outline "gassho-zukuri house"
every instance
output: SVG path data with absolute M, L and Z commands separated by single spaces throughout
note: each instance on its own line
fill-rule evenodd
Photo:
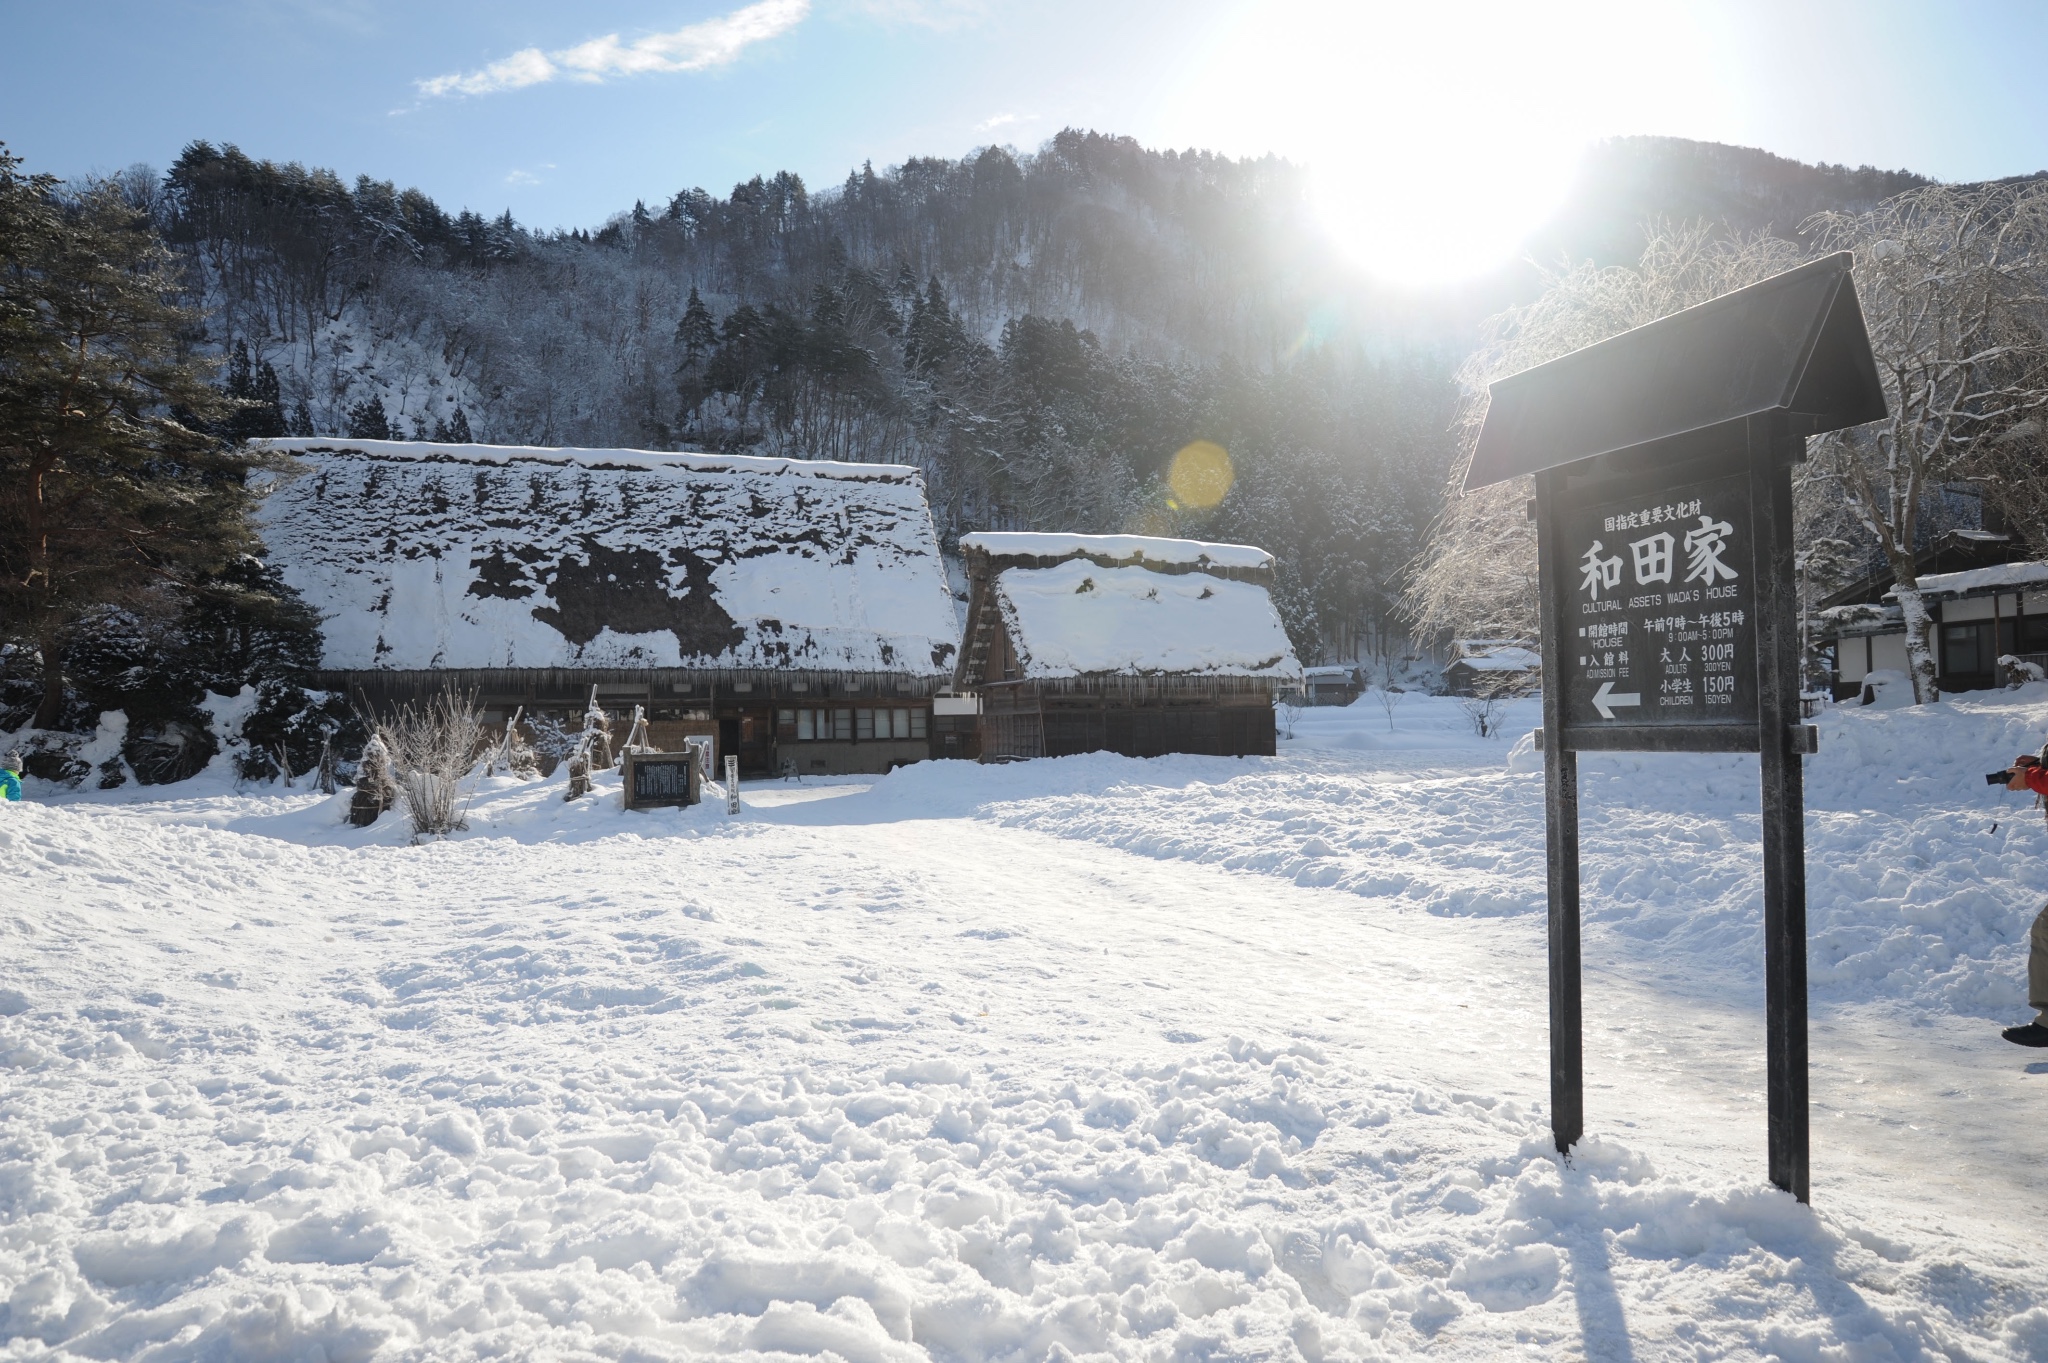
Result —
M 1270 596 L 1275 560 L 1261 548 L 1151 537 L 991 532 L 964 536 L 960 542 L 971 584 L 967 623 L 955 684 L 980 698 L 978 733 L 982 760 L 1060 756 L 1103 750 L 1141 757 L 1177 752 L 1226 755 L 1275 753 L 1274 692 L 1302 686 L 1302 672 Z
M 689 735 L 713 735 L 718 756 L 737 755 L 743 774 L 880 772 L 933 754 L 932 697 L 951 682 L 956 660 L 957 621 L 919 471 L 905 466 L 623 450 L 457 445 L 309 437 L 263 442 L 297 465 L 268 486 L 261 515 L 271 561 L 324 619 L 321 684 L 378 713 L 452 685 L 476 695 L 489 723 L 503 725 L 520 706 L 530 718 L 578 724 L 594 685 L 600 704 L 619 720 L 645 706 L 654 746 L 675 751 Z

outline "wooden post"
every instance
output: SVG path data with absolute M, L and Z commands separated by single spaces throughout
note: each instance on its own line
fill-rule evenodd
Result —
M 1764 877 L 1764 936 L 1767 1030 L 1768 1163 L 1770 1180 L 1803 1203 L 1810 1201 L 1807 1004 L 1807 943 L 1804 865 L 1802 761 L 1792 742 L 1798 719 L 1798 606 L 1793 563 L 1794 528 L 1790 466 L 1803 452 L 1799 438 L 1789 435 L 1782 413 L 1750 418 L 1748 425 L 1757 625 L 1758 708 Z
M 1563 651 L 1569 647 L 1564 616 L 1565 566 L 1557 559 L 1563 548 L 1556 521 L 1563 482 L 1561 474 L 1537 474 L 1538 549 L 1543 679 L 1542 704 L 1545 775 L 1549 1032 L 1553 1142 L 1561 1155 L 1580 1139 L 1584 1128 L 1581 940 L 1577 754 L 1565 750 L 1563 727 L 1565 705 Z

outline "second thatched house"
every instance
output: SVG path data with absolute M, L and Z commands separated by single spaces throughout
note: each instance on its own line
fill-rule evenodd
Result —
M 1274 693 L 1302 685 L 1302 671 L 1269 595 L 1275 560 L 1260 548 L 1161 538 L 1025 533 L 981 533 L 960 540 L 971 584 L 967 626 L 955 686 L 980 697 L 979 740 L 982 760 L 1060 756 L 1104 749 L 1138 757 L 1180 752 L 1226 755 L 1272 754 L 1275 750 Z

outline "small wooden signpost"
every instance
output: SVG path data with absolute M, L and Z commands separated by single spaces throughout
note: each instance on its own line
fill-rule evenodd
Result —
M 1566 1153 L 1584 1132 L 1577 756 L 1580 751 L 1759 752 L 1761 765 L 1770 1180 L 1804 1202 L 1809 1196 L 1802 754 L 1815 751 L 1814 729 L 1799 724 L 1799 607 L 1793 565 L 1792 466 L 1804 459 L 1806 437 L 1883 418 L 1886 404 L 1851 278 L 1850 255 L 1827 257 L 1496 382 L 1464 487 L 1535 475 L 1543 676 L 1552 1120 L 1556 1148 Z

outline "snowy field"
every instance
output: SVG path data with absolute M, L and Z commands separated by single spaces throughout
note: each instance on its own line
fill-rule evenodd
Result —
M 1454 702 L 1409 697 L 1388 722 L 1375 703 L 1303 713 L 1276 760 L 1076 758 L 994 768 L 932 762 L 879 781 L 748 786 L 745 809 L 628 814 L 611 798 L 563 804 L 561 783 L 485 783 L 463 835 L 412 847 L 398 817 L 351 831 L 332 798 L 197 782 L 0 808 L 0 1357 L 270 1360 L 835 1357 L 853 1362 L 1089 1356 L 1812 1361 L 2048 1359 L 2048 1056 L 2001 1043 L 1996 1028 L 2022 1020 L 2024 932 L 2048 890 L 2043 818 L 1981 777 L 2048 734 L 2048 686 L 1912 711 L 1830 713 L 1809 768 L 1815 1205 L 1807 1210 L 1766 1186 L 1755 759 L 1615 757 L 1585 761 L 1588 1139 L 1567 1166 L 1547 1144 L 1540 775 L 1526 748 L 1471 736 Z

